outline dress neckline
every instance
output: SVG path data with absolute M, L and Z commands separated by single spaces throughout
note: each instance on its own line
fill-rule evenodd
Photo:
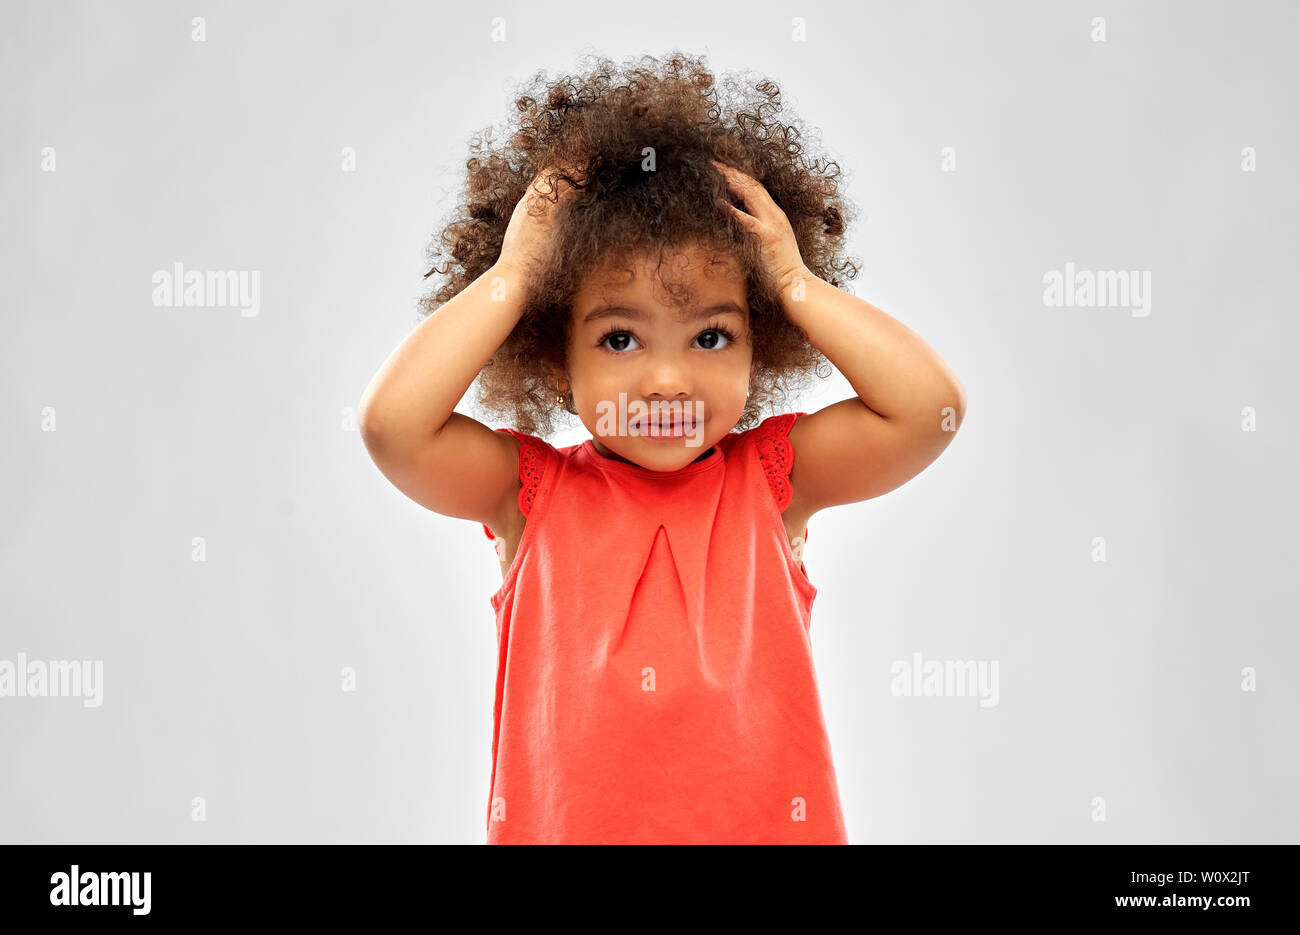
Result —
M 654 471 L 632 463 L 606 457 L 597 450 L 592 439 L 588 439 L 582 443 L 581 449 L 589 461 L 596 464 L 602 469 L 650 479 L 672 478 L 695 474 L 712 468 L 722 463 L 724 456 L 721 444 L 715 444 L 708 455 L 699 460 L 691 462 L 676 471 Z

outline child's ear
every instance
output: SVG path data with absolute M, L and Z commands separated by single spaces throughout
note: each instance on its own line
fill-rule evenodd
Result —
M 550 363 L 543 363 L 543 370 L 550 385 L 559 393 L 567 392 L 568 388 L 568 384 L 567 374 L 563 372 Z

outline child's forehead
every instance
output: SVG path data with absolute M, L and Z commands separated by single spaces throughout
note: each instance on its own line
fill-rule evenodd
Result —
M 732 315 L 746 323 L 749 317 L 748 303 L 743 287 L 720 284 L 705 284 L 669 295 L 665 289 L 651 289 L 645 284 L 624 284 L 606 289 L 593 289 L 579 294 L 571 306 L 572 321 L 577 325 L 597 324 L 614 317 L 649 323 L 660 322 L 692 323 L 709 316 Z
M 736 258 L 724 252 L 697 247 L 682 247 L 653 254 L 639 254 L 608 259 L 594 264 L 581 278 L 581 288 L 613 288 L 650 284 L 656 281 L 673 280 L 743 281 L 743 272 Z
M 737 263 L 731 257 L 698 253 L 688 256 L 664 257 L 663 263 L 647 257 L 601 266 L 583 276 L 574 296 L 574 309 L 585 317 L 592 309 L 627 305 L 635 308 L 663 306 L 676 315 L 703 307 L 731 305 L 738 314 L 747 314 L 746 280 Z
M 742 321 L 748 321 L 748 311 L 746 306 L 734 300 L 712 301 L 705 303 L 692 303 L 670 307 L 661 307 L 654 304 L 615 302 L 603 302 L 592 305 L 573 305 L 572 314 L 577 325 L 597 324 L 614 317 L 641 322 L 665 321 L 692 324 L 710 317 L 730 315 Z

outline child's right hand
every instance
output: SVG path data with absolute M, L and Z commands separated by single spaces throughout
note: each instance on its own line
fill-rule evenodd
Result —
M 559 211 L 573 199 L 578 189 L 562 180 L 548 181 L 546 177 L 550 173 L 558 171 L 557 167 L 546 167 L 541 170 L 529 185 L 528 190 L 516 205 L 504 235 L 502 247 L 496 265 L 511 270 L 528 273 L 539 267 L 549 246 L 553 226 Z M 570 175 L 581 180 L 578 170 L 568 169 Z M 560 188 L 559 199 L 554 198 L 555 186 Z

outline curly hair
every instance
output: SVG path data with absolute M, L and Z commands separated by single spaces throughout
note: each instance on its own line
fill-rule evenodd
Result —
M 803 261 L 813 274 L 838 287 L 858 274 L 857 264 L 842 256 L 846 223 L 856 212 L 839 191 L 839 164 L 810 156 L 796 117 L 781 118 L 780 89 L 762 77 L 752 85 L 736 75 L 724 75 L 722 99 L 703 60 L 673 51 L 663 62 L 647 55 L 619 66 L 605 57 L 583 62 L 583 75 L 549 82 L 539 70 L 514 101 L 519 116 L 501 131 L 506 143 L 493 147 L 498 131 L 490 126 L 472 137 L 464 192 L 452 218 L 428 248 L 429 273 L 448 277 L 439 288 L 419 299 L 420 319 L 428 317 L 496 263 L 513 209 L 543 168 L 556 201 L 559 179 L 580 190 L 553 224 L 547 263 L 526 277 L 527 298 L 519 321 L 478 375 L 478 406 L 528 434 L 549 435 L 560 407 L 546 370 L 564 371 L 573 297 L 584 276 L 658 254 L 660 264 L 666 251 L 697 245 L 735 259 L 746 281 L 754 370 L 739 429 L 755 426 L 765 405 L 777 403 L 807 383 L 810 372 L 829 376 L 826 359 L 786 316 L 753 236 L 732 217 L 724 202 L 743 208 L 710 160 L 731 164 L 759 181 L 790 220 Z M 574 414 L 570 392 L 562 409 Z

